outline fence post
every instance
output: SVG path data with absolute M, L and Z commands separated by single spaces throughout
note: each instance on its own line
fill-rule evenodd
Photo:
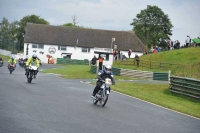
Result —
M 169 69 L 168 78 L 170 82 L 171 71 Z
M 150 69 L 151 67 L 151 60 L 150 62 Z
M 99 60 L 97 60 L 96 63 L 97 65 L 96 70 L 96 74 L 98 74 L 99 66 Z M 102 63 L 102 65 L 103 65 L 103 64 Z

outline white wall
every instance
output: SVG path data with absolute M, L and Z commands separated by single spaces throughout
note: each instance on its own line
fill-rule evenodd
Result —
M 82 48 L 80 47 L 78 47 L 74 48 L 76 47 L 67 46 L 67 50 L 65 51 L 58 50 L 58 46 L 56 45 L 44 45 L 44 49 L 32 48 L 32 43 L 27 43 L 29 44 L 28 48 L 29 48 L 28 52 L 28 56 L 26 56 L 26 52 L 27 44 L 26 42 L 24 45 L 24 56 L 28 58 L 32 56 L 33 54 L 37 54 L 37 55 L 41 60 L 42 63 L 48 63 L 48 60 L 46 56 L 47 55 L 49 54 L 50 55 L 55 59 L 58 58 L 63 58 L 64 55 L 61 56 L 62 53 L 72 53 L 71 58 L 72 59 L 85 60 L 83 59 L 91 60 L 94 56 L 95 54 L 97 58 L 98 58 L 98 54 L 93 53 L 95 52 L 93 51 L 100 52 L 106 52 L 110 53 L 109 52 L 107 49 L 101 48 L 100 49 L 90 48 L 90 52 L 88 53 L 82 52 Z M 112 64 L 113 59 L 113 55 L 109 55 L 109 61 L 104 60 L 103 65 L 106 64 Z M 55 54 L 51 54 L 49 53 L 49 49 L 50 47 L 54 47 L 56 50 Z M 44 54 L 39 53 L 41 52 L 44 52 Z M 36 50 L 36 52 L 33 52 L 33 50 Z

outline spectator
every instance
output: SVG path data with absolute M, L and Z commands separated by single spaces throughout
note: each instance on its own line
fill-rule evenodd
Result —
M 189 38 L 189 45 L 191 48 L 191 40 L 190 36 L 188 36 Z
M 188 35 L 185 41 L 186 45 L 186 49 L 189 45 L 190 39 Z
M 170 50 L 173 50 L 174 48 L 174 42 L 170 40 L 170 44 L 171 44 Z
M 121 53 L 120 56 L 120 60 L 123 60 L 123 53 Z
M 161 50 L 161 48 L 157 46 L 156 47 L 157 52 L 160 52 Z
M 116 50 L 115 59 L 116 62 L 118 58 L 118 50 Z
M 139 66 L 139 60 L 140 62 L 139 57 L 136 53 L 135 55 L 135 60 L 137 64 L 138 68 Z
M 156 48 L 154 48 L 152 53 L 156 53 L 157 52 Z
M 120 57 L 120 50 L 118 50 L 118 58 L 117 58 L 119 61 Z
M 103 62 L 104 59 L 102 55 L 99 55 L 98 59 L 99 61 L 99 70 L 102 70 L 102 66 Z
M 146 50 L 143 52 L 143 56 L 144 55 L 148 54 Z
M 130 58 L 132 50 L 130 49 L 129 48 L 128 54 L 129 58 Z
M 149 52 L 152 53 L 154 49 L 153 48 L 152 46 Z
M 176 44 L 176 48 L 179 49 L 180 47 L 180 43 L 177 39 Z
M 94 58 L 93 56 L 91 63 L 93 65 L 95 65 L 97 60 L 98 60 L 94 54 Z

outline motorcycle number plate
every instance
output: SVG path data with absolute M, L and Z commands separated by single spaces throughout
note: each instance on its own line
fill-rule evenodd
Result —
M 106 93 L 109 95 L 109 91 L 107 89 Z

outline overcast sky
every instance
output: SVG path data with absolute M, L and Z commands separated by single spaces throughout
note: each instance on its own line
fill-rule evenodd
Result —
M 35 14 L 46 20 L 52 25 L 61 25 L 65 23 L 72 23 L 72 16 L 77 15 L 77 21 L 79 26 L 90 27 L 93 29 L 118 30 L 131 30 L 134 28 L 130 24 L 136 16 L 142 10 L 147 8 L 147 5 L 155 5 L 162 9 L 163 13 L 168 14 L 173 26 L 173 34 L 171 37 L 172 41 L 179 40 L 183 46 L 187 35 L 193 38 L 200 36 L 200 0 L 0 0 L 0 21 L 2 21 L 3 17 L 7 18 L 11 22 L 15 21 L 15 20 L 19 21 L 25 16 Z

